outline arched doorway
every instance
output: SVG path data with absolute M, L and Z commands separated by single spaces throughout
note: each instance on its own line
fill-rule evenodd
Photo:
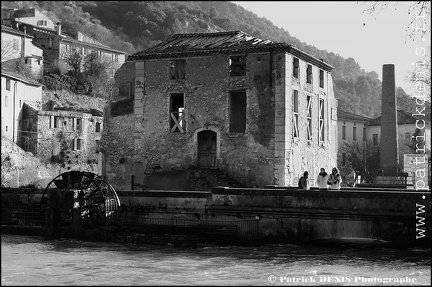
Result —
M 217 147 L 217 133 L 213 131 L 205 130 L 198 133 L 198 168 L 212 168 L 216 167 Z

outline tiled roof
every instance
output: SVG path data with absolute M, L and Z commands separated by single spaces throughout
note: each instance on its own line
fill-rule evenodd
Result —
M 397 121 L 398 125 L 405 124 L 415 124 L 417 120 L 423 120 L 428 124 L 430 124 L 430 116 L 422 117 L 424 116 L 413 116 L 412 113 L 409 113 L 403 110 L 397 110 Z M 380 116 L 370 122 L 370 126 L 377 126 L 381 125 L 381 116 Z
M 359 115 L 344 111 L 340 109 L 338 109 L 337 112 L 337 116 L 338 120 L 343 120 L 361 122 L 370 122 L 374 119 L 370 118 L 369 118 Z
M 68 37 L 64 37 L 63 36 L 62 41 L 65 41 L 73 43 L 87 46 L 92 47 L 99 49 L 110 51 L 112 52 L 116 52 L 120 54 L 126 54 L 126 52 L 113 49 L 108 46 L 82 41 Z
M 21 31 L 5 25 L 1 25 L 1 28 L 2 32 L 7 32 L 18 35 L 27 37 L 32 38 L 34 37 Z
M 43 86 L 44 85 L 31 78 L 14 71 L 8 68 L 3 66 L 4 61 L 2 64 L 1 73 L 2 76 L 6 76 L 23 82 L 27 84 L 35 85 L 39 86 Z
M 279 43 L 268 40 L 263 40 L 249 35 L 241 31 L 228 31 L 226 32 L 206 33 L 184 34 L 176 34 L 167 40 L 151 48 L 134 54 L 128 57 L 129 61 L 139 60 L 169 58 L 175 58 L 193 56 L 205 56 L 221 54 L 243 53 L 252 52 L 279 50 L 283 50 L 291 53 L 297 56 L 302 57 L 328 71 L 334 68 L 330 65 L 286 43 Z

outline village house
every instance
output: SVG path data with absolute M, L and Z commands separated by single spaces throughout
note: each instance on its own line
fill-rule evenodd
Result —
M 2 23 L 12 28 L 20 31 L 33 37 L 33 42 L 42 47 L 45 64 L 45 68 L 47 72 L 51 71 L 60 67 L 67 70 L 71 70 L 63 60 L 72 52 L 77 52 L 83 55 L 91 53 L 96 53 L 100 59 L 103 59 L 111 63 L 110 67 L 108 72 L 110 76 L 114 76 L 115 72 L 125 61 L 126 53 L 122 51 L 115 50 L 106 45 L 102 44 L 81 32 L 78 32 L 74 35 L 62 32 L 60 21 L 53 16 L 48 16 L 41 11 L 35 8 L 29 8 L 25 9 L 2 11 Z
M 42 104 L 42 84 L 33 79 L 21 74 L 2 67 L 1 72 L 1 135 L 6 137 L 16 143 L 17 143 L 18 139 L 19 126 L 21 125 L 23 118 L 22 111 L 23 105 L 26 104 L 36 109 L 40 109 Z
M 61 110 L 56 110 L 44 107 L 44 111 L 35 109 L 29 105 L 24 105 L 22 114 L 24 119 L 21 123 L 18 141 L 19 146 L 25 150 L 31 152 L 39 158 L 48 162 L 57 163 L 66 170 L 75 169 L 82 169 L 77 166 L 82 166 L 86 164 L 91 167 L 91 171 L 97 174 L 101 174 L 101 155 L 99 152 L 99 144 L 103 127 L 103 116 L 101 111 L 94 109 L 85 112 Z
M 398 139 L 399 169 L 403 171 L 404 161 L 404 154 L 411 154 L 415 153 L 413 149 L 409 147 L 412 143 L 413 138 L 416 134 L 420 136 L 424 136 L 424 144 L 427 150 L 431 151 L 431 123 L 425 117 L 413 116 L 412 114 L 402 110 L 397 110 L 397 133 Z M 371 148 L 368 152 L 372 154 L 379 151 L 380 146 L 381 124 L 381 117 L 378 117 L 370 121 L 367 130 L 367 138 L 370 143 Z M 417 126 L 416 125 L 416 121 L 420 121 Z M 417 131 L 418 127 L 422 128 Z M 422 124 L 424 119 L 424 126 Z
M 343 150 L 344 145 L 351 145 L 355 140 L 364 152 L 367 147 L 367 140 L 366 135 L 367 127 L 369 123 L 373 119 L 358 115 L 338 109 L 337 114 L 338 122 L 337 120 L 338 132 L 338 145 L 339 149 L 338 154 L 338 160 L 341 164 L 343 166 L 347 164 L 347 154 Z
M 33 36 L 24 33 L 18 30 L 2 25 L 1 28 L 1 34 L 2 56 L 1 61 L 3 67 L 8 67 L 14 70 L 19 64 L 23 68 L 27 68 L 31 75 L 35 78 L 41 78 L 44 72 L 43 65 L 43 49 L 33 42 Z
M 105 177 L 118 188 L 129 188 L 133 184 L 143 184 L 152 173 L 186 169 L 193 167 L 204 169 L 213 168 L 221 170 L 246 186 L 263 186 L 267 185 L 296 186 L 300 176 L 308 170 L 312 186 L 320 167 L 336 167 L 337 143 L 337 102 L 334 96 L 331 74 L 332 66 L 286 43 L 277 43 L 252 37 L 240 31 L 193 34 L 178 34 L 152 48 L 132 55 L 115 76 L 121 91 L 111 105 L 101 142 L 105 158 Z

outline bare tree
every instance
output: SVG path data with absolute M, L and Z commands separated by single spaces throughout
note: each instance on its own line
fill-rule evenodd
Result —
M 423 40 L 431 30 L 430 22 L 431 12 L 431 1 L 413 1 L 408 8 L 407 13 L 413 16 L 411 22 L 407 24 L 406 30 L 407 36 L 414 41 L 419 35 Z M 400 2 L 380 1 L 375 1 L 371 2 L 357 2 L 357 4 L 368 4 L 367 8 L 363 10 L 363 14 L 369 14 L 375 18 L 379 15 L 380 12 L 386 9 L 392 4 L 396 10 Z M 363 25 L 367 25 L 364 22 Z
M 96 52 L 88 53 L 84 58 L 84 72 L 91 86 L 91 90 L 93 94 L 105 97 L 110 97 L 111 90 L 113 85 L 111 82 L 113 81 L 112 77 L 108 74 L 113 65 L 112 61 L 106 59 L 100 58 Z
M 80 52 L 76 51 L 73 51 L 64 56 L 64 60 L 67 65 L 74 70 L 74 74 L 76 75 L 81 71 L 81 67 L 84 57 Z
M 13 41 L 9 39 L 9 40 L 1 38 L 1 62 L 14 58 L 14 56 L 17 52 L 14 48 Z M 18 56 L 19 58 L 19 53 Z

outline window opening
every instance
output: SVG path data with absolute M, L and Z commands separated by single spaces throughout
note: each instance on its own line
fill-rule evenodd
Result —
M 247 104 L 246 99 L 246 91 L 230 91 L 230 103 L 229 107 L 230 121 L 230 132 L 236 132 L 241 133 L 245 132 L 246 126 L 246 108 Z
M 178 132 L 182 133 L 185 132 L 184 108 L 184 94 L 182 93 L 177 93 L 175 94 L 171 94 L 170 105 L 170 128 L 171 132 Z

